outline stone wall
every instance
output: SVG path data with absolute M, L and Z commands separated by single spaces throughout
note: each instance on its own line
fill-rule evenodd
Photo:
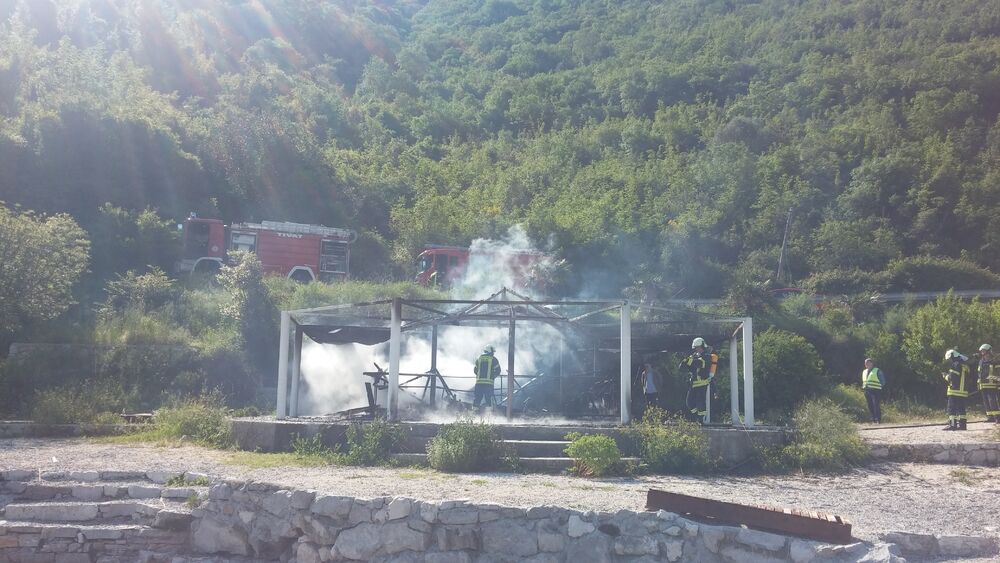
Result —
M 401 497 L 365 499 L 283 490 L 264 484 L 227 482 L 211 487 L 208 502 L 194 513 L 193 546 L 198 552 L 279 558 L 289 557 L 297 562 L 346 561 L 457 563 L 477 561 L 591 562 L 614 561 L 697 561 L 702 562 L 751 561 L 856 561 L 870 551 L 867 544 L 835 546 L 737 527 L 704 525 L 668 512 L 584 512 L 554 507 L 513 508 L 489 504 L 470 504 L 464 501 L 426 502 Z M 886 557 L 874 560 L 892 561 L 896 557 L 885 548 Z

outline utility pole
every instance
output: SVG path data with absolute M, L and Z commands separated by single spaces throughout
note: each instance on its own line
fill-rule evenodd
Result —
M 788 235 L 790 228 L 790 222 L 792 215 L 793 208 L 789 207 L 786 219 L 786 223 L 783 236 L 776 276 L 776 280 L 780 283 L 784 283 L 782 280 L 782 274 L 784 262 L 784 258 L 787 242 Z

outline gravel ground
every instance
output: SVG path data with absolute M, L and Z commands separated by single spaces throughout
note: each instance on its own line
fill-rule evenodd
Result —
M 585 510 L 644 510 L 645 493 L 650 487 L 730 501 L 793 507 L 835 513 L 852 521 L 856 537 L 870 541 L 880 532 L 893 530 L 997 536 L 1000 519 L 1000 469 L 914 464 L 884 464 L 836 476 L 807 476 L 753 477 L 719 476 L 695 477 L 653 476 L 622 479 L 585 479 L 566 476 L 495 474 L 451 475 L 422 469 L 333 467 L 314 468 L 286 467 L 262 469 L 230 464 L 230 453 L 191 446 L 167 447 L 98 444 L 84 439 L 0 439 L 0 469 L 81 470 L 190 470 L 228 478 L 254 480 L 342 495 L 363 497 L 404 496 L 427 500 L 458 499 L 515 506 L 555 505 Z
M 976 443 L 990 441 L 997 441 L 998 437 L 997 431 L 998 425 L 993 423 L 979 422 L 969 423 L 967 431 L 950 432 L 941 430 L 947 423 L 942 422 L 937 424 L 929 423 L 925 425 L 877 425 L 867 424 L 860 427 L 862 437 L 873 443 L 895 444 L 910 443 Z

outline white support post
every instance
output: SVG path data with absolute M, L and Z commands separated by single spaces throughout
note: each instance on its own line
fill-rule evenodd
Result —
M 389 421 L 396 422 L 399 416 L 398 409 L 401 332 L 401 298 L 394 298 L 392 302 L 389 350 L 388 415 Z
M 296 322 L 294 332 L 294 338 L 291 380 L 290 402 L 289 415 L 296 418 L 299 414 L 298 406 L 299 402 L 299 391 L 301 375 L 301 353 L 303 342 L 303 332 L 300 327 Z
M 710 423 L 711 419 L 711 400 L 712 392 L 711 394 L 712 383 L 705 386 L 705 399 L 706 413 L 704 417 L 702 422 L 706 424 Z
M 744 355 L 743 359 L 744 367 L 744 423 L 747 428 L 753 428 L 755 424 L 754 417 L 754 407 L 753 366 L 753 333 L 752 318 L 748 317 L 743 320 L 743 349 Z
M 631 305 L 629 301 L 625 301 L 621 309 L 620 346 L 621 357 L 620 372 L 620 419 L 623 426 L 631 421 L 630 407 L 631 403 Z
M 739 405 L 739 385 L 738 362 L 738 340 L 735 333 L 730 341 L 729 358 L 730 383 L 731 391 L 731 418 L 733 426 L 739 426 L 740 422 Z
M 287 415 L 287 397 L 288 375 L 288 338 L 290 321 L 290 317 L 289 313 L 283 311 L 280 318 L 279 341 L 279 348 L 277 392 L 276 419 L 284 419 Z

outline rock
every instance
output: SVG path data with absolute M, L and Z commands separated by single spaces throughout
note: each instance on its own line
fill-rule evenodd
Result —
M 140 481 L 146 479 L 145 472 L 131 471 L 102 471 L 100 474 L 100 480 L 107 481 Z
M 40 479 L 47 481 L 53 481 L 64 480 L 66 477 L 66 472 L 60 471 L 45 471 L 40 473 Z
M 562 552 L 565 547 L 566 540 L 561 528 L 556 522 L 550 521 L 541 522 L 537 529 L 539 550 L 542 552 Z
M 578 538 L 577 540 L 569 542 L 565 559 L 568 562 L 579 563 L 585 562 L 590 563 L 611 563 L 612 557 L 610 550 L 610 539 L 607 535 L 599 533 L 593 533 Z
M 994 538 L 971 536 L 940 536 L 937 540 L 939 554 L 943 556 L 962 557 L 978 557 L 995 554 L 997 551 L 997 546 Z
M 673 541 L 669 541 L 663 542 L 662 550 L 662 554 L 669 562 L 679 561 L 683 554 L 683 550 L 684 542 L 682 541 L 677 540 Z
M 362 501 L 355 500 L 348 516 L 348 521 L 350 524 L 369 523 L 372 521 L 372 508 Z
M 934 554 L 937 549 L 937 540 L 933 535 L 927 534 L 921 534 L 898 531 L 892 531 L 881 535 L 878 537 L 885 542 L 897 544 L 904 555 L 926 557 Z
M 656 517 L 661 520 L 667 522 L 673 522 L 678 516 L 674 513 L 663 510 L 657 510 Z
M 469 499 L 455 499 L 457 500 L 445 501 L 440 504 L 440 510 L 448 510 L 456 508 L 464 508 L 468 507 Z
M 662 530 L 664 534 L 675 537 L 681 535 L 681 528 L 677 526 L 670 526 Z
M 456 508 L 454 509 L 440 510 L 438 514 L 438 521 L 443 524 L 472 524 L 478 522 L 478 512 L 472 508 Z
M 481 547 L 481 539 L 478 530 L 471 526 L 440 526 L 435 531 L 435 537 L 437 549 L 441 551 L 464 550 L 479 550 Z
M 75 472 L 69 472 L 68 478 L 73 481 L 92 483 L 98 481 L 100 478 L 100 473 L 96 471 L 77 471 Z
M 761 554 L 743 547 L 731 545 L 720 549 L 720 555 L 728 561 L 761 563 L 784 563 L 784 559 Z
M 684 522 L 684 530 L 687 537 L 696 537 L 699 532 L 699 525 L 695 524 L 691 522 Z
M 209 475 L 204 473 L 194 472 L 184 472 L 184 481 L 209 481 L 210 479 Z
M 193 535 L 192 544 L 195 551 L 202 553 L 226 553 L 247 556 L 250 552 L 247 536 L 244 531 L 208 518 L 202 518 L 199 523 Z
M 553 512 L 553 507 L 547 506 L 535 506 L 537 507 L 532 507 L 527 510 L 526 515 L 528 519 L 537 519 L 548 518 Z
M 816 543 L 799 539 L 792 539 L 789 548 L 789 558 L 795 563 L 808 563 L 816 558 Z
M 370 560 L 375 553 L 381 548 L 381 541 L 380 526 L 369 523 L 362 523 L 354 527 L 341 531 L 333 548 L 337 556 L 350 559 L 365 560 Z
M 177 488 L 170 487 L 162 489 L 161 493 L 161 497 L 167 499 L 186 499 L 196 495 L 196 491 L 192 488 L 181 487 Z
M 899 548 L 895 544 L 883 543 L 878 543 L 873 546 L 864 557 L 857 559 L 858 563 L 906 563 L 906 560 L 898 555 Z
M 445 552 L 441 553 L 437 552 L 426 553 L 424 556 L 424 563 L 472 563 L 472 559 L 470 555 L 464 552 L 454 552 Z
M 246 525 L 250 525 L 256 515 L 256 512 L 250 511 L 239 511 L 238 514 L 240 521 Z
M 739 531 L 736 537 L 736 542 L 752 547 L 772 551 L 778 551 L 784 548 L 786 540 L 785 536 L 743 528 Z
M 949 462 L 951 457 L 951 453 L 947 450 L 943 450 L 931 456 L 933 461 L 940 462 Z
M 131 485 L 127 489 L 129 497 L 135 499 L 144 499 L 161 498 L 162 489 L 158 487 Z
M 420 518 L 426 522 L 432 523 L 432 524 L 436 522 L 439 510 L 438 505 L 431 503 L 420 503 Z
M 8 504 L 5 509 L 4 515 L 6 520 L 37 520 L 63 522 L 92 520 L 96 518 L 99 512 L 98 506 L 91 504 L 61 504 L 27 505 Z
M 313 491 L 294 491 L 291 496 L 291 507 L 298 510 L 304 510 L 308 509 L 314 500 L 316 493 Z
M 709 527 L 704 528 L 702 531 L 702 540 L 707 549 L 712 553 L 718 553 L 720 543 L 725 539 L 726 535 L 725 531 L 716 527 Z M 671 535 L 677 535 L 676 533 Z
M 537 536 L 526 528 L 524 524 L 519 524 L 511 520 L 501 520 L 482 525 L 482 550 L 488 553 L 506 554 L 521 557 L 526 557 L 538 553 L 538 543 Z
M 620 536 L 616 538 L 613 545 L 615 553 L 619 555 L 656 555 L 659 551 L 659 547 L 655 539 L 650 536 L 629 536 Z
M 295 561 L 298 563 L 320 563 L 321 560 L 318 549 L 313 545 L 309 543 L 298 543 L 296 550 L 296 556 Z
M 405 522 L 394 522 L 382 526 L 380 534 L 382 538 L 382 551 L 387 554 L 393 554 L 409 550 L 414 551 L 421 552 L 427 549 L 429 542 L 429 536 L 408 527 Z
M 75 499 L 83 501 L 93 502 L 101 500 L 104 496 L 104 491 L 103 487 L 85 486 L 76 486 L 71 488 L 71 496 Z
M 226 500 L 232 497 L 233 491 L 229 484 L 223 483 L 212 485 L 209 489 L 209 498 L 212 500 Z
M 181 531 L 189 529 L 194 518 L 189 513 L 177 512 L 166 510 L 161 510 L 156 515 L 153 524 L 153 528 Z
M 38 475 L 38 472 L 33 470 L 4 470 L 0 479 L 0 480 L 7 481 L 31 481 L 36 479 Z
M 353 499 L 349 497 L 335 496 L 319 496 L 314 501 L 310 509 L 310 513 L 338 518 L 345 518 L 350 514 L 353 504 Z
M 596 528 L 593 524 L 584 521 L 576 514 L 570 516 L 568 523 L 568 535 L 572 538 L 578 538 L 594 531 Z
M 292 500 L 293 492 L 282 490 L 273 493 L 264 497 L 262 504 L 263 509 L 275 515 L 284 515 L 290 509 Z
M 969 465 L 984 465 L 987 460 L 987 452 L 981 449 L 967 454 L 965 458 L 965 463 Z
M 412 505 L 412 500 L 408 498 L 399 497 L 393 499 L 386 508 L 388 521 L 396 520 L 408 517 L 411 511 Z

